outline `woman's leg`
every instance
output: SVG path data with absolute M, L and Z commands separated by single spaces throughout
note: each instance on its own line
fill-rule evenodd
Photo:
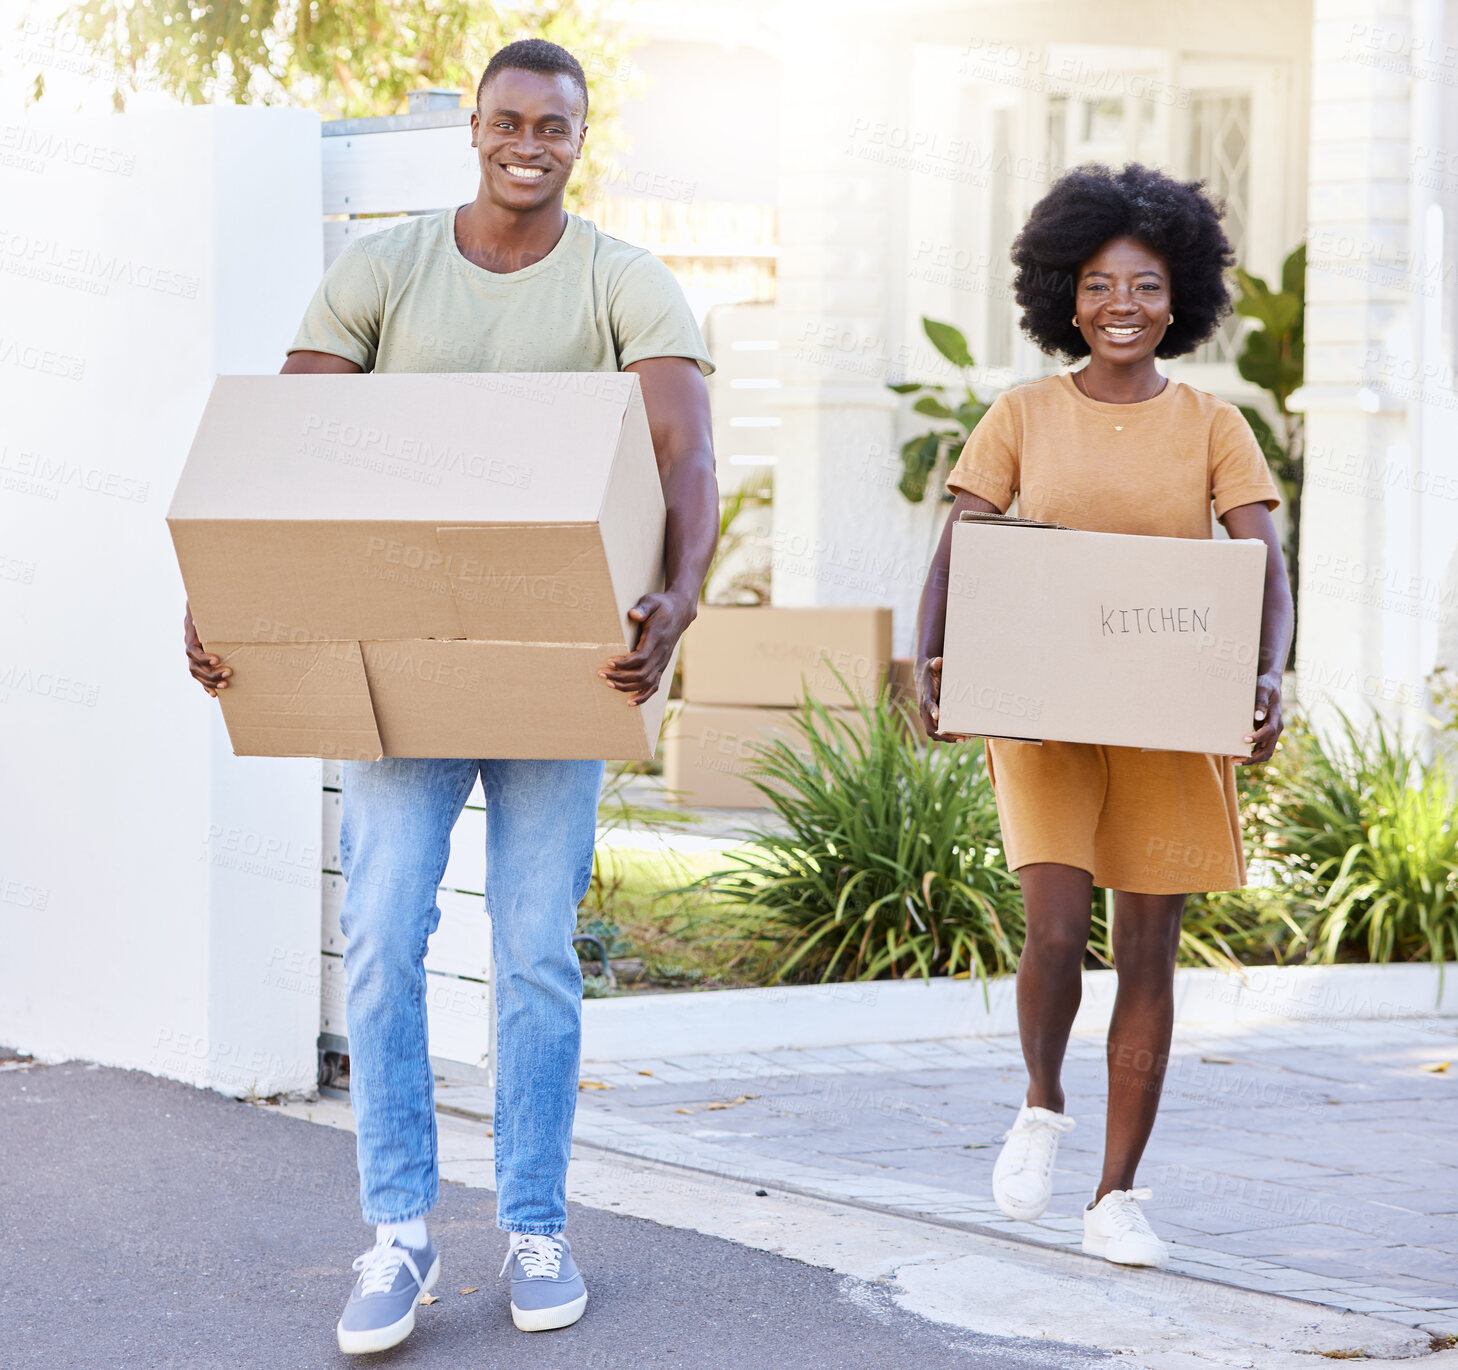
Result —
M 1112 941 L 1118 985 L 1107 1044 L 1109 1078 L 1105 1158 L 1097 1199 L 1114 1190 L 1128 1190 L 1134 1186 L 1135 1173 L 1154 1125 L 1167 1062 L 1173 1022 L 1173 978 L 1185 896 L 1140 894 L 1117 891 Z
M 1026 935 L 1016 978 L 1019 1031 L 1029 1078 L 1027 1104 L 1061 1113 L 1064 1109 L 1061 1068 L 1072 1024 L 1080 1003 L 1082 967 L 1090 930 L 1092 899 L 1092 876 L 1085 869 L 1054 863 L 1034 863 L 1018 869 L 1025 909 Z

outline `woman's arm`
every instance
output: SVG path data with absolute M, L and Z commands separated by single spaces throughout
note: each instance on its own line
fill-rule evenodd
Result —
M 1281 694 L 1282 675 L 1289 655 L 1293 624 L 1293 605 L 1283 550 L 1269 509 L 1264 503 L 1253 503 L 1229 509 L 1220 520 L 1232 539 L 1255 539 L 1264 542 L 1267 550 L 1253 731 L 1244 737 L 1252 746 L 1252 754 L 1242 765 L 1258 764 L 1270 760 L 1283 726 Z
M 952 736 L 939 734 L 939 700 L 949 573 L 951 530 L 961 513 L 968 510 L 994 514 L 1003 512 L 992 503 L 981 497 L 962 492 L 956 497 L 930 565 L 920 601 L 917 622 L 915 675 L 919 707 L 923 725 L 929 736 L 936 740 L 959 740 Z

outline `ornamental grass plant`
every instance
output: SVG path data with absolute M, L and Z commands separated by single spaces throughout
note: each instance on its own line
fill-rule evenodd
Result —
M 726 854 L 724 867 L 700 879 L 694 886 L 739 909 L 746 934 L 775 947 L 776 981 L 836 981 L 909 976 L 998 974 L 1014 969 L 1023 936 L 1021 901 L 1002 856 L 994 797 L 979 747 L 922 745 L 905 709 L 884 696 L 849 709 L 830 710 L 809 699 L 798 705 L 793 722 L 801 737 L 758 743 L 750 779 L 764 794 L 784 831 L 761 831 L 753 842 Z
M 1260 855 L 1270 861 L 1277 888 L 1285 893 L 1308 960 L 1326 963 L 1341 961 L 1448 960 L 1458 954 L 1458 791 L 1441 760 L 1424 761 L 1412 744 L 1378 718 L 1363 729 L 1341 714 L 1340 727 L 1326 740 L 1301 724 L 1292 729 L 1261 805 L 1267 835 Z
M 841 711 L 802 701 L 793 718 L 801 739 L 757 743 L 750 775 L 777 819 L 687 888 L 705 901 L 681 932 L 739 945 L 758 968 L 755 980 L 801 982 L 941 975 L 986 977 L 1015 970 L 1026 930 L 1016 878 L 1007 870 L 982 747 L 922 744 L 902 707 L 884 698 Z M 1325 739 L 1294 719 L 1272 764 L 1237 771 L 1253 883 L 1241 890 L 1189 897 L 1182 930 L 1179 964 L 1233 971 L 1251 965 L 1458 958 L 1458 791 L 1441 761 L 1425 761 L 1412 743 L 1378 720 L 1361 729 L 1345 718 Z M 1110 898 L 1097 891 L 1087 964 L 1110 966 Z

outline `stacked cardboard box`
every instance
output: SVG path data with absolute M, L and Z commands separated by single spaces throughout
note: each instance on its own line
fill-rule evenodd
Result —
M 755 757 L 754 744 L 779 736 L 795 743 L 802 736 L 793 724 L 794 707 L 807 695 L 828 707 L 850 711 L 859 698 L 874 697 L 883 684 L 891 659 L 892 614 L 890 608 L 746 608 L 705 606 L 685 637 L 683 652 L 683 704 L 665 726 L 664 747 L 665 784 L 681 803 L 702 807 L 735 808 L 765 807 L 765 797 L 746 777 Z

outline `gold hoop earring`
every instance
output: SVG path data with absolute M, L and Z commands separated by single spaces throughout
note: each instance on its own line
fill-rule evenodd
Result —
M 1175 321 L 1173 313 L 1168 316 L 1167 325 L 1172 325 Z
M 1079 328 L 1080 324 L 1078 318 L 1075 316 L 1072 320 L 1072 324 L 1075 328 Z

